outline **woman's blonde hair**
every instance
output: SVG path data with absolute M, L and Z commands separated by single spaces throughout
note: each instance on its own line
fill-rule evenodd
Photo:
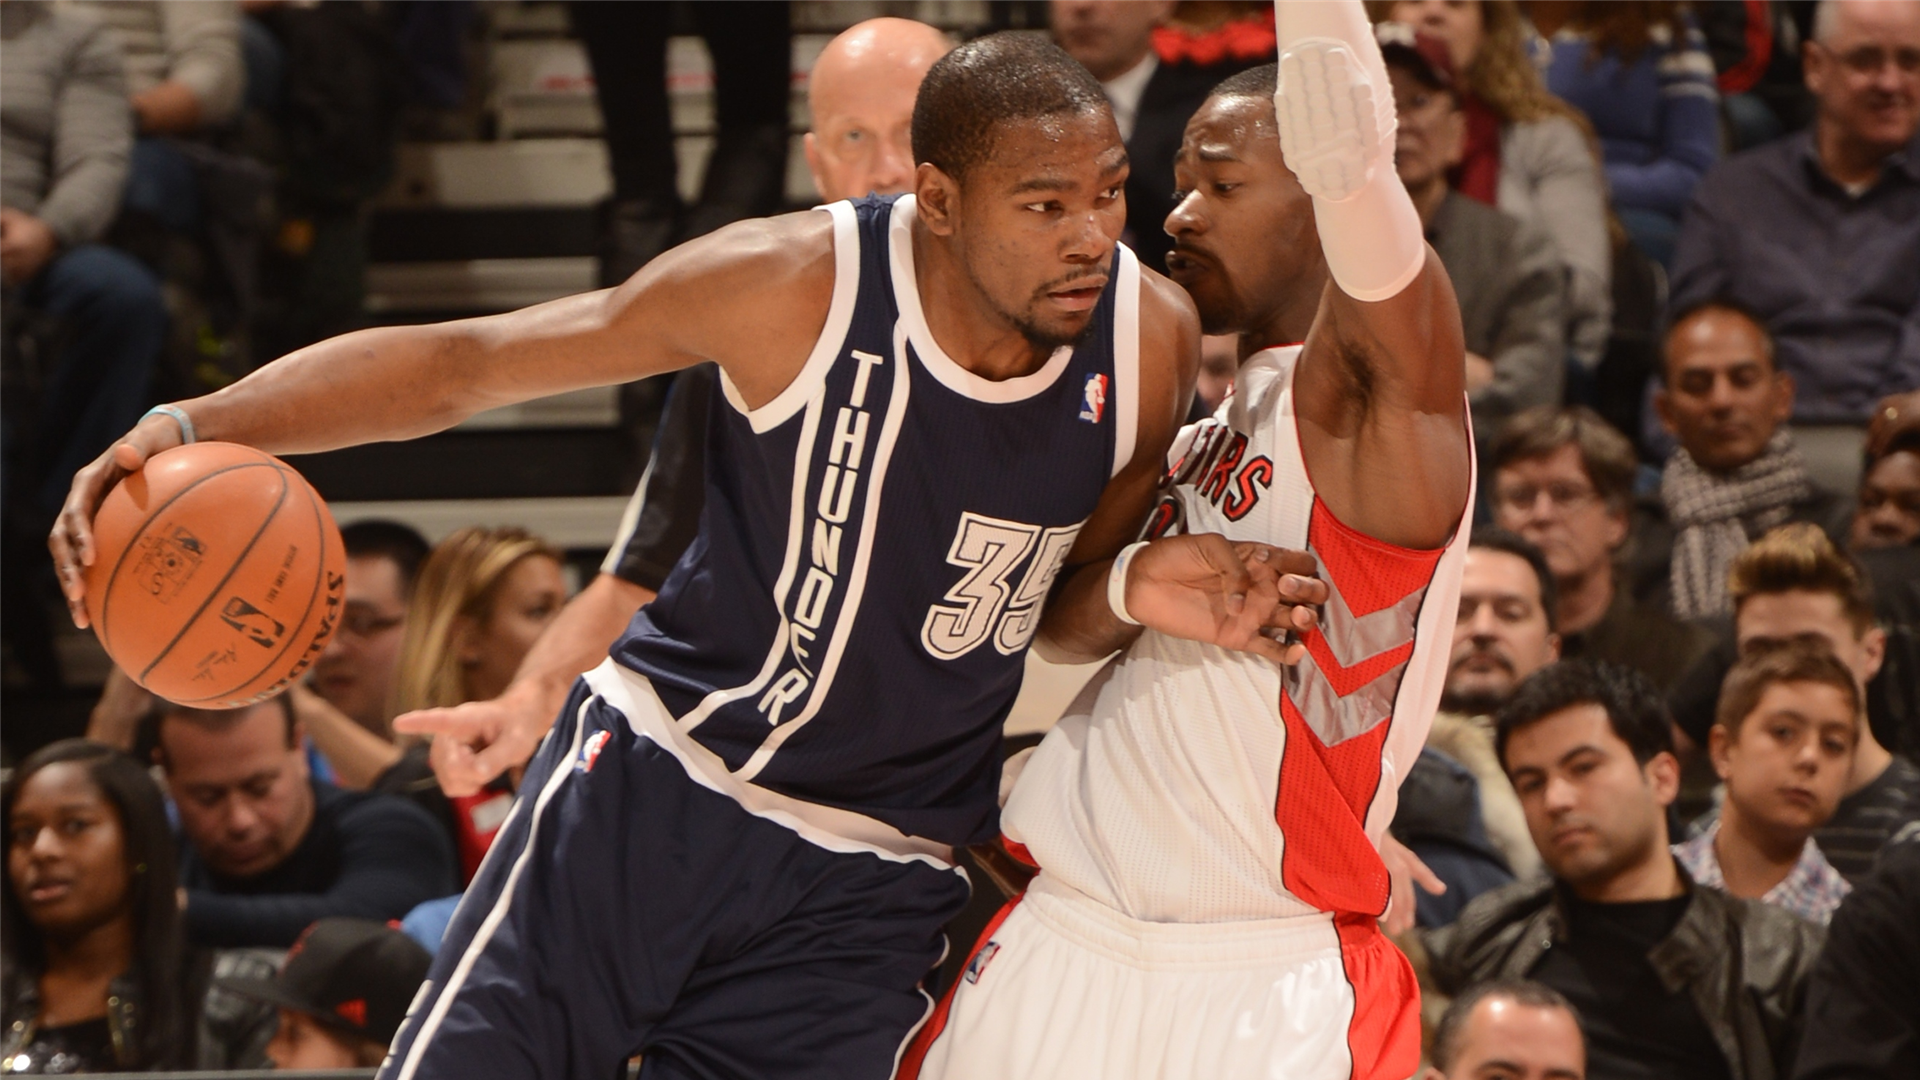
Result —
M 1462 77 L 1466 89 L 1507 123 L 1522 123 L 1554 117 L 1566 117 L 1585 129 L 1589 127 L 1585 117 L 1571 105 L 1550 93 L 1530 54 L 1529 45 L 1533 32 L 1515 0 L 1479 0 L 1482 23 L 1482 41 Z M 1375 22 L 1390 20 L 1395 0 L 1367 0 L 1368 16 Z
M 482 624 L 488 617 L 499 583 L 518 562 L 535 554 L 561 561 L 562 555 L 544 540 L 518 527 L 471 527 L 454 532 L 435 547 L 421 567 L 410 602 L 397 675 L 397 712 L 452 706 L 467 701 L 463 671 L 455 641 L 458 621 L 464 618 Z

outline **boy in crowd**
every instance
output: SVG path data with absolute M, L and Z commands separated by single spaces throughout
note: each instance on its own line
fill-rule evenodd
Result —
M 1812 833 L 1831 818 L 1845 790 L 1860 726 L 1860 694 L 1851 672 L 1824 647 L 1796 640 L 1782 646 L 1755 650 L 1736 663 L 1724 684 L 1716 723 L 1709 735 L 1709 751 L 1716 772 L 1726 786 L 1721 816 L 1697 837 L 1674 846 L 1674 854 L 1698 883 L 1784 908 L 1812 922 L 1825 926 L 1851 887 L 1822 855 Z
M 431 964 L 431 954 L 401 932 L 377 921 L 347 918 L 325 918 L 314 923 L 294 945 L 280 974 L 272 980 L 222 980 L 222 985 L 233 992 L 278 1006 L 281 1023 L 266 1053 L 281 1070 L 331 1070 L 372 1068 L 381 1062 Z

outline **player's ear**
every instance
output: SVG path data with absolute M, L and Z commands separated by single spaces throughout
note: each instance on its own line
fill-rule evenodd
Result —
M 931 163 L 921 162 L 916 169 L 914 184 L 918 217 L 934 235 L 949 236 L 955 231 L 959 200 L 959 188 L 953 178 Z

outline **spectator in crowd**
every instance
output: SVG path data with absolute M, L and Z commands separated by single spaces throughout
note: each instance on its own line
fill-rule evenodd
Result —
M 224 125 L 238 113 L 246 86 L 241 50 L 241 15 L 238 3 L 221 0 L 68 0 L 77 9 L 89 12 L 108 27 L 124 61 L 128 95 L 139 136 L 132 151 L 124 209 L 139 213 L 175 232 L 190 235 L 199 226 L 201 196 L 192 161 L 174 140 Z
M 270 1028 L 271 1014 L 224 1010 L 208 989 L 206 958 L 188 946 L 176 895 L 175 848 L 162 795 L 143 766 L 118 750 L 73 738 L 51 744 L 19 763 L 0 798 L 7 849 L 6 888 L 0 902 L 0 946 L 4 951 L 4 1006 L 7 1028 L 0 1038 L 0 1064 L 11 1073 L 119 1072 L 253 1067 Z
M 1736 151 L 1752 148 L 1810 124 L 1813 103 L 1805 88 L 1800 59 L 1802 33 L 1791 8 L 1803 6 L 1765 0 L 1759 3 L 1711 3 L 1692 6 L 1716 68 L 1729 148 Z
M 1523 5 L 1536 28 L 1549 41 L 1546 79 L 1549 90 L 1587 115 L 1600 140 L 1613 211 L 1641 251 L 1663 265 L 1670 264 L 1679 218 L 1696 185 L 1719 156 L 1720 139 L 1716 74 L 1702 34 L 1678 4 L 1665 0 L 1531 0 Z
M 1668 563 L 1672 613 L 1686 620 L 1728 615 L 1727 566 L 1753 539 L 1788 521 L 1813 521 L 1839 540 L 1845 538 L 1848 510 L 1844 498 L 1814 484 L 1785 424 L 1792 411 L 1794 380 L 1775 366 L 1774 342 L 1761 317 L 1735 302 L 1709 298 L 1678 311 L 1665 336 L 1664 384 L 1655 397 L 1656 409 L 1681 446 L 1665 466 L 1659 493 L 1665 520 L 1644 523 L 1638 538 L 1641 556 Z
M 393 521 L 358 521 L 340 530 L 347 557 L 344 611 L 337 630 L 316 662 L 308 682 L 293 689 L 293 704 L 303 727 L 341 787 L 365 790 L 400 757 L 391 730 L 402 637 L 414 580 L 430 548 L 413 528 Z
M 1720 816 L 1700 834 L 1675 846 L 1674 853 L 1696 882 L 1780 907 L 1816 924 L 1826 925 L 1850 887 L 1821 854 L 1812 833 L 1831 818 L 1843 794 L 1860 728 L 1859 689 L 1850 670 L 1820 644 L 1794 642 L 1781 647 L 1757 650 L 1743 657 L 1728 675 L 1708 745 L 1714 768 L 1726 787 Z
M 1384 22 L 1378 27 L 1383 54 L 1393 86 L 1398 121 L 1395 166 L 1419 213 L 1428 238 L 1448 271 L 1460 304 L 1467 351 L 1467 384 L 1475 431 L 1485 439 L 1519 410 L 1561 402 L 1567 353 L 1564 307 L 1565 272 L 1546 234 L 1506 213 L 1453 192 L 1446 170 L 1460 160 L 1466 123 L 1459 106 L 1452 63 L 1444 40 L 1398 23 Z
M 1168 62 L 1154 48 L 1154 30 L 1166 22 L 1176 5 L 1166 0 L 1053 0 L 1050 8 L 1053 33 L 1057 43 L 1102 82 L 1132 166 L 1126 183 L 1127 225 L 1123 239 L 1149 268 L 1164 273 L 1172 242 L 1163 225 L 1176 203 L 1173 165 L 1188 120 L 1220 80 L 1273 58 L 1272 52 L 1253 58 L 1223 57 L 1216 63 Z
M 1736 558 L 1730 569 L 1730 590 L 1734 606 L 1734 648 L 1739 654 L 1795 640 L 1819 641 L 1847 666 L 1862 689 L 1870 723 L 1861 725 L 1844 798 L 1830 820 L 1813 834 L 1825 858 L 1853 884 L 1870 870 L 1876 853 L 1905 823 L 1920 818 L 1920 768 L 1886 750 L 1903 718 L 1885 716 L 1879 679 L 1885 655 L 1886 633 L 1877 624 L 1871 586 L 1856 564 L 1816 527 L 1803 523 L 1785 526 L 1768 534 Z M 1680 729 L 1697 744 L 1706 746 L 1724 671 L 1733 663 L 1732 654 L 1716 653 L 1705 657 L 1673 694 Z
M 132 132 L 121 60 L 108 30 L 86 16 L 44 3 L 8 3 L 0 7 L 0 247 L 0 280 L 4 280 L 10 339 L 21 334 L 27 310 L 42 313 L 65 327 L 35 407 L 32 441 L 14 435 L 6 470 L 10 490 L 25 481 L 34 486 L 23 504 L 10 492 L 8 509 L 49 521 L 63 500 L 67 479 L 140 415 L 164 340 L 168 319 L 157 281 L 139 262 L 119 251 L 93 243 L 111 224 L 120 206 L 126 183 Z
M 1418 1080 L 1585 1080 L 1586 1049 L 1578 1018 L 1564 995 L 1538 983 L 1520 979 L 1495 979 L 1477 984 L 1457 997 L 1447 1007 L 1433 1035 L 1431 1065 Z
M 1548 235 L 1566 272 L 1566 316 L 1572 356 L 1590 370 L 1600 363 L 1612 328 L 1612 243 L 1608 231 L 1607 195 L 1596 148 L 1585 118 L 1574 108 L 1548 92 L 1527 49 L 1533 32 L 1513 0 L 1375 0 L 1368 5 L 1371 16 L 1410 24 L 1446 40 L 1455 71 L 1462 73 L 1465 138 L 1462 160 L 1453 170 L 1453 188 L 1465 196 L 1499 208 Z
M 1420 892 L 1421 925 L 1442 925 L 1451 921 L 1492 875 L 1473 876 L 1450 867 L 1458 850 L 1475 851 L 1483 840 L 1438 828 L 1450 821 L 1477 820 L 1509 875 L 1528 879 L 1542 868 L 1518 800 L 1494 751 L 1492 717 L 1525 678 L 1558 658 L 1559 642 L 1553 628 L 1553 578 L 1539 550 L 1518 535 L 1489 525 L 1474 529 L 1464 563 L 1459 607 L 1446 686 L 1422 756 L 1409 772 L 1393 825 L 1395 835 L 1433 868 L 1449 888 L 1441 897 Z M 1454 805 L 1450 814 L 1421 797 L 1454 770 L 1465 771 L 1473 782 L 1471 815 Z
M 396 726 L 406 733 L 457 732 L 457 737 L 435 740 L 432 751 L 436 773 L 449 795 L 473 795 L 512 764 L 526 762 L 535 747 L 498 735 L 521 730 L 508 719 L 532 715 L 547 721 L 557 713 L 575 677 L 605 659 L 609 648 L 642 605 L 651 600 L 696 533 L 704 502 L 706 417 L 719 382 L 713 365 L 700 365 L 675 376 L 646 473 L 628 506 L 619 533 L 598 574 L 570 603 L 528 654 L 508 690 L 499 697 L 402 719 Z M 907 48 L 846 49 L 839 61 L 816 67 L 809 84 L 815 133 L 840 129 L 845 114 L 857 115 L 877 131 L 896 131 L 909 126 L 919 78 L 904 87 L 897 68 L 923 73 L 918 54 Z M 823 169 L 816 177 L 823 201 L 862 197 L 870 191 L 896 195 L 906 188 L 881 186 L 882 176 Z M 891 26 L 874 28 L 888 38 L 920 34 Z M 491 748 L 478 758 L 467 742 L 481 737 Z M 842 35 L 859 35 L 868 24 L 859 24 Z
M 1812 40 L 1804 48 L 1806 80 L 1818 103 L 1814 128 L 1733 157 L 1713 170 L 1697 189 L 1682 224 L 1673 267 L 1672 300 L 1681 307 L 1714 295 L 1731 297 L 1766 315 L 1778 345 L 1778 366 L 1796 381 L 1795 432 L 1815 477 L 1833 491 L 1853 491 L 1858 482 L 1863 427 L 1882 396 L 1920 386 L 1920 276 L 1912 271 L 1920 238 L 1920 0 L 1826 0 L 1817 9 Z
M 328 914 L 398 919 L 418 903 L 457 890 L 455 861 L 444 835 L 421 809 L 389 796 L 344 791 L 311 778 L 290 698 L 285 694 L 246 708 L 216 713 L 163 704 L 157 719 L 155 758 L 164 771 L 186 842 L 180 872 L 187 934 L 197 945 L 288 948 L 306 926 Z
M 1671 686 L 1713 643 L 1708 631 L 1675 621 L 1663 611 L 1633 598 L 1614 560 L 1629 536 L 1629 508 L 1637 463 L 1630 442 L 1589 408 L 1540 408 L 1520 414 L 1496 437 L 1491 454 L 1494 522 L 1523 536 L 1539 547 L 1552 568 L 1557 588 L 1556 622 L 1563 657 L 1608 660 L 1641 670 L 1660 687 Z
M 389 738 L 401 644 L 415 580 L 431 549 L 425 539 L 411 527 L 392 521 L 371 520 L 352 523 L 340 531 L 347 558 L 343 612 L 339 630 L 315 663 L 311 683 L 315 692 L 364 730 Z
M 1856 510 L 1850 529 L 1850 547 L 1856 552 L 1914 545 L 1920 538 L 1920 430 L 1896 436 L 1885 451 L 1867 466 L 1861 481 Z
M 284 1070 L 341 1070 L 373 1068 L 381 1063 L 432 963 L 432 955 L 400 931 L 378 921 L 337 917 L 320 919 L 303 932 L 278 975 L 270 979 L 228 980 L 222 984 L 231 991 L 278 1007 L 278 1027 L 266 1050 L 276 1068 Z
M 445 708 L 500 695 L 540 635 L 557 618 L 567 598 L 560 553 L 520 527 L 472 528 L 455 532 L 437 545 L 420 570 L 400 651 L 398 699 L 401 709 Z M 517 768 L 474 795 L 448 797 L 434 780 L 426 743 L 414 743 L 403 752 L 395 748 L 388 766 L 374 785 L 376 790 L 410 796 L 442 823 L 460 860 L 463 882 L 471 878 L 511 806 L 518 775 Z
M 1920 825 L 1908 825 L 1882 852 L 1874 872 L 1862 881 L 1833 918 L 1824 949 L 1813 970 L 1807 995 L 1805 1032 L 1793 1080 L 1903 1080 L 1920 1075 L 1920 953 Z
M 808 105 L 815 122 L 804 138 L 805 155 L 816 189 L 827 200 L 908 189 L 917 167 L 910 140 L 911 103 L 928 68 L 952 48 L 945 34 L 925 24 L 898 18 L 876 18 L 854 25 L 830 41 L 816 60 L 808 80 Z
M 1432 976 L 1441 992 L 1458 993 L 1488 978 L 1530 978 L 1559 991 L 1574 1005 L 1585 1027 L 1591 1072 L 1599 1076 L 1774 1078 L 1790 1068 L 1805 977 L 1819 949 L 1820 931 L 1783 910 L 1693 885 L 1668 849 L 1667 809 L 1678 791 L 1679 767 L 1671 749 L 1670 720 L 1649 680 L 1619 666 L 1575 661 L 1552 665 L 1526 681 L 1499 716 L 1498 747 L 1526 811 L 1529 827 L 1552 876 L 1550 880 L 1517 883 L 1479 898 L 1452 925 L 1424 935 Z
M 573 26 L 587 51 L 604 128 L 615 192 L 605 206 L 599 270 L 602 287 L 618 285 L 661 251 L 737 220 L 773 213 L 783 206 L 787 158 L 791 61 L 791 5 L 754 0 L 745 2 L 673 5 L 579 2 L 568 5 Z M 699 198 L 689 207 L 680 200 L 671 107 L 666 86 L 668 41 L 681 11 L 689 15 L 712 57 L 716 140 L 704 171 Z

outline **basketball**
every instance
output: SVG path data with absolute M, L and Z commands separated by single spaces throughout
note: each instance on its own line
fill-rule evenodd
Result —
M 238 444 L 205 442 L 165 450 L 119 483 L 105 498 L 94 521 L 96 560 L 87 572 L 87 600 L 94 630 L 106 651 L 124 672 L 146 689 L 176 704 L 207 709 L 234 708 L 267 698 L 285 687 L 317 659 L 337 625 L 343 601 L 345 559 L 340 535 L 323 500 L 296 471 L 272 456 Z

